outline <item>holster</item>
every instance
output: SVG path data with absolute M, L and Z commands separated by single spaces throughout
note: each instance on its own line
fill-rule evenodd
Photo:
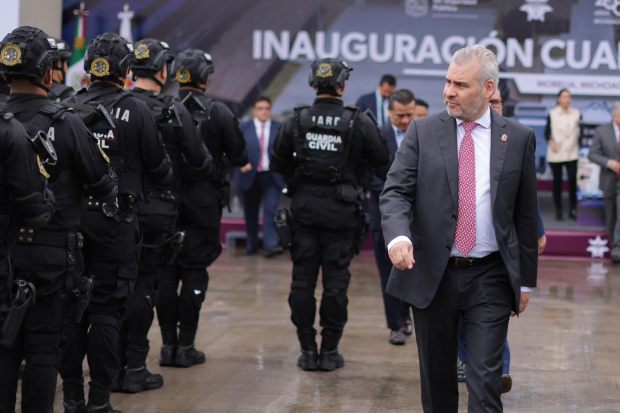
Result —
M 276 212 L 274 217 L 274 221 L 281 245 L 283 249 L 287 249 L 291 248 L 293 240 L 291 222 L 291 212 L 287 209 L 281 209 Z
M 227 208 L 227 209 L 230 214 L 231 210 L 230 203 L 231 189 L 231 185 L 229 181 L 223 180 L 220 187 L 220 204 L 221 208 Z
M 186 235 L 185 231 L 180 231 L 168 238 L 164 239 L 162 243 L 158 243 L 156 250 L 161 254 L 162 260 L 164 265 L 168 265 L 172 264 L 180 253 L 183 247 L 183 245 Z
M 360 216 L 357 235 L 356 234 L 355 253 L 357 256 L 361 251 L 363 247 L 365 240 L 369 233 L 370 227 L 370 215 L 361 211 L 360 212 Z
M 32 283 L 28 282 L 28 278 L 27 274 L 21 274 L 13 283 L 9 292 L 0 297 L 0 304 L 2 327 L 0 331 L 0 344 L 10 348 L 20 328 L 25 315 L 28 308 L 35 304 L 36 296 L 36 288 Z
M 89 304 L 90 300 L 92 296 L 92 292 L 94 285 L 94 276 L 82 276 L 77 280 L 76 287 L 73 291 L 74 295 L 76 299 L 70 318 L 73 322 L 78 323 L 81 321 L 82 316 L 87 308 Z

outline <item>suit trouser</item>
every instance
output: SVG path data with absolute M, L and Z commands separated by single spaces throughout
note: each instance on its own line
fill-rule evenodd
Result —
M 400 300 L 385 292 L 392 268 L 392 264 L 387 251 L 385 241 L 381 230 L 373 230 L 372 233 L 375 258 L 380 277 L 385 312 L 388 328 L 391 330 L 400 330 L 403 326 L 403 311 L 404 303 Z
M 618 202 L 620 202 L 620 180 L 617 180 L 613 193 L 605 193 L 604 196 L 605 218 L 607 227 L 609 240 L 612 247 L 620 246 L 620 222 L 620 218 L 618 215 L 620 212 L 620 208 L 618 208 Z M 615 254 L 613 250 L 611 254 Z
M 82 213 L 82 232 L 84 236 L 84 245 L 85 273 L 95 277 L 95 282 L 90 303 L 79 324 L 70 321 L 66 327 L 67 347 L 63 355 L 60 372 L 63 382 L 63 391 L 65 400 L 79 401 L 84 399 L 83 371 L 82 367 L 84 358 L 87 357 L 91 377 L 88 403 L 101 406 L 109 401 L 112 380 L 120 372 L 120 362 L 117 355 L 117 349 L 119 338 L 119 326 L 127 311 L 127 303 L 133 292 L 137 275 L 137 262 L 139 254 L 139 224 L 136 216 L 132 222 L 118 222 L 113 218 L 105 217 L 101 211 L 88 211 Z
M 23 272 L 29 274 L 29 279 L 37 289 L 37 297 L 34 305 L 27 310 L 19 331 L 11 347 L 0 346 L 0 412 L 15 412 L 16 396 L 18 385 L 18 374 L 22 360 L 26 359 L 26 367 L 22 381 L 22 412 L 52 413 L 56 389 L 59 363 L 61 359 L 63 330 L 70 308 L 62 309 L 57 298 L 58 294 L 66 290 L 65 283 L 67 271 L 67 251 L 62 248 L 32 245 L 34 246 L 16 246 L 12 252 L 14 267 L 14 274 L 18 275 Z M 81 272 L 81 255 L 76 253 L 77 274 Z M 4 280 L 0 280 L 0 285 L 5 285 Z
M 135 286 L 134 293 L 128 302 L 127 316 L 121 324 L 118 351 L 121 368 L 128 367 L 133 368 L 142 366 L 146 361 L 150 348 L 147 336 L 154 317 L 156 304 L 164 275 L 171 270 L 163 264 L 161 253 L 150 246 L 157 245 L 158 238 L 164 235 L 168 236 L 172 235 L 175 216 L 155 214 L 145 215 L 141 215 L 140 220 L 143 237 L 143 244 L 138 265 L 138 276 Z M 173 263 L 168 267 L 174 267 Z
M 467 347 L 466 334 L 464 324 L 461 317 L 459 336 L 459 345 L 458 354 L 459 360 L 466 364 L 468 363 L 467 354 Z M 509 374 L 511 357 L 510 352 L 510 348 L 506 337 L 504 345 L 503 358 L 503 365 L 502 374 Z
M 261 198 L 263 199 L 263 248 L 272 248 L 279 245 L 279 240 L 274 221 L 274 217 L 278 206 L 279 198 L 281 191 L 270 172 L 258 172 L 250 190 L 245 191 L 241 191 L 247 231 L 247 250 L 256 250 L 258 247 L 258 234 L 259 224 L 258 220 Z
M 293 280 L 289 297 L 289 304 L 292 312 L 291 319 L 297 330 L 298 337 L 302 348 L 307 349 L 316 348 L 314 323 L 316 315 L 316 300 L 314 296 L 319 270 L 322 269 L 323 292 L 319 311 L 322 340 L 321 347 L 328 351 L 336 349 L 341 338 L 348 317 L 347 308 L 348 302 L 347 291 L 351 275 L 348 268 L 354 255 L 354 245 L 358 219 L 357 205 L 344 203 L 330 198 L 323 198 L 298 192 L 292 200 L 291 209 L 293 220 L 293 245 L 291 253 L 293 264 Z
M 553 178 L 553 196 L 556 212 L 562 213 L 562 171 L 564 166 L 566 167 L 569 185 L 569 201 L 570 211 L 576 210 L 577 206 L 577 172 L 578 160 L 555 163 L 549 163 L 552 170 Z
M 206 269 L 220 256 L 222 249 L 220 239 L 220 233 L 222 210 L 220 203 L 221 194 L 215 183 L 207 182 L 195 182 L 184 188 L 178 227 L 187 233 L 183 248 L 178 257 L 176 267 L 165 268 L 157 304 L 157 314 L 162 333 L 163 343 L 168 344 L 190 345 L 194 342 L 199 320 L 199 314 L 208 287 L 209 275 Z M 178 292 L 179 282 L 183 285 L 179 296 Z M 177 339 L 177 325 L 179 332 Z
M 469 394 L 468 411 L 474 413 L 502 412 L 501 392 L 502 358 L 508 323 L 514 299 L 506 267 L 500 257 L 492 261 L 473 267 L 456 267 L 449 264 L 444 273 L 436 294 L 428 307 L 423 309 L 413 307 L 414 323 L 419 354 L 423 409 L 425 413 L 456 413 L 458 409 L 457 355 L 458 345 L 459 321 L 462 315 L 465 327 L 467 344 L 467 386 Z

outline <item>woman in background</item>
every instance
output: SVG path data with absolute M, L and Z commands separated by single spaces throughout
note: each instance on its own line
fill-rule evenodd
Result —
M 580 132 L 579 123 L 582 115 L 578 109 L 571 107 L 572 97 L 568 90 L 562 88 L 557 97 L 557 106 L 549 112 L 545 133 L 545 137 L 548 143 L 547 160 L 551 167 L 553 175 L 553 195 L 557 221 L 563 220 L 562 201 L 562 177 L 563 167 L 566 167 L 569 185 L 569 218 L 575 220 L 577 216 L 576 212 L 577 206 L 577 167 L 579 155 L 579 145 L 578 140 Z

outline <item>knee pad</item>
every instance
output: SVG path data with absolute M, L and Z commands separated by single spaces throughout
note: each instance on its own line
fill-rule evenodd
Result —
M 323 282 L 324 292 L 331 294 L 336 294 L 342 290 L 347 291 L 350 279 L 350 275 L 348 271 L 343 273 L 332 273 L 323 271 Z
M 304 289 L 315 291 L 316 285 L 318 276 L 318 272 L 313 270 L 298 266 L 294 266 L 293 271 L 293 280 L 291 286 L 291 290 Z
M 26 363 L 31 365 L 42 366 L 51 366 L 58 369 L 60 364 L 62 353 L 60 346 L 62 339 L 62 333 L 56 333 L 52 334 L 26 334 Z M 36 352 L 31 351 L 36 348 Z

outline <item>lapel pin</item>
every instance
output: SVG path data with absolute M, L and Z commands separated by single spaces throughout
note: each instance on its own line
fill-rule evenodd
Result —
M 504 134 L 501 136 L 501 140 L 504 142 L 506 142 L 508 138 L 506 134 Z

